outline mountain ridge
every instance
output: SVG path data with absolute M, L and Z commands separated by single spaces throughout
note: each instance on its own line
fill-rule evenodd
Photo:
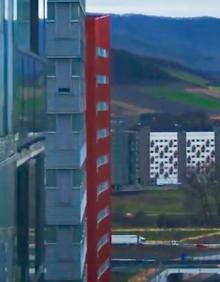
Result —
M 173 61 L 197 71 L 210 74 L 214 77 L 220 77 L 220 41 L 218 37 L 220 29 L 220 19 L 212 17 L 178 18 L 160 17 L 140 15 L 137 14 L 133 15 L 128 14 L 126 15 L 112 15 L 112 47 L 116 49 L 122 49 L 138 55 L 154 57 Z
M 137 55 L 124 50 L 112 49 L 112 80 L 114 85 L 131 84 L 149 84 L 159 83 L 168 84 L 173 83 L 186 84 L 195 86 L 200 86 L 200 82 L 199 84 L 198 81 L 204 81 L 203 86 L 209 83 L 214 83 L 211 77 L 205 76 L 197 71 L 193 70 L 174 62 L 162 59 L 145 56 Z M 183 79 L 187 74 L 188 81 Z M 193 77 L 195 81 L 189 79 L 189 76 Z

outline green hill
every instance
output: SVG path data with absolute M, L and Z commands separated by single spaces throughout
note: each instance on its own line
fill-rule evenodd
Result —
M 197 18 L 172 18 L 138 15 L 131 15 L 112 15 L 112 45 L 114 49 L 121 49 L 138 55 L 165 59 L 169 61 L 174 61 L 186 67 L 212 76 L 219 80 L 220 74 L 220 42 L 219 37 L 220 23 L 220 19 L 216 18 L 203 17 Z
M 193 86 L 198 86 L 203 87 L 209 84 L 210 82 L 209 80 L 201 75 L 178 64 L 161 59 L 159 59 L 148 57 L 144 57 L 132 54 L 126 51 L 112 49 L 113 69 L 113 84 L 118 85 L 127 85 L 142 84 L 140 85 L 149 84 L 170 84 L 172 83 L 185 85 L 186 84 Z
M 220 113 L 220 91 L 218 91 L 218 83 L 209 77 L 187 68 L 179 64 L 162 59 L 160 59 L 135 55 L 123 50 L 112 50 L 112 56 L 113 62 L 112 66 L 113 70 L 113 99 L 150 110 L 162 112 L 172 112 L 179 113 L 189 111 L 194 111 L 203 110 L 209 113 Z

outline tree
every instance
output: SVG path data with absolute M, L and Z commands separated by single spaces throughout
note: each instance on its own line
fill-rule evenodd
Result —
M 189 190 L 193 199 L 197 200 L 198 204 L 199 204 L 200 212 L 203 218 L 205 224 L 208 225 L 213 222 L 213 216 L 210 201 L 210 188 L 209 190 L 210 184 L 207 175 L 206 175 L 202 173 L 198 173 L 192 172 L 191 174 L 187 174 L 190 176 L 188 178 Z
M 220 223 L 220 183 L 218 181 L 214 180 L 214 181 L 210 183 L 209 187 L 209 191 L 210 195 L 212 198 L 212 200 L 215 205 L 215 211 L 217 219 L 217 222 Z

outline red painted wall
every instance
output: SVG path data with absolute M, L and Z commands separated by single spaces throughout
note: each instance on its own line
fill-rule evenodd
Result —
M 111 261 L 111 214 L 97 225 L 97 215 L 100 210 L 108 206 L 111 211 L 111 185 L 109 185 L 109 189 L 97 197 L 97 187 L 102 181 L 107 181 L 111 184 L 111 111 L 110 66 L 111 62 L 110 53 L 110 20 L 109 16 L 86 16 L 86 76 L 87 86 L 86 94 L 87 112 L 86 116 L 87 130 L 87 215 L 88 237 L 88 251 L 87 255 L 88 273 L 88 282 L 94 282 L 98 281 L 105 282 L 111 282 L 111 271 L 110 267 L 98 280 L 98 271 L 101 265 L 108 259 Z M 110 162 L 97 169 L 96 165 L 96 161 L 98 157 L 105 154 L 109 154 Z M 97 245 L 100 238 L 108 232 L 110 234 L 109 242 L 101 248 L 99 252 L 97 250 Z M 109 128 L 109 136 L 103 139 L 97 141 L 96 136 L 97 129 Z M 101 112 L 96 112 L 96 102 L 108 102 L 110 110 Z M 109 84 L 105 85 L 96 84 L 96 75 L 106 75 L 109 79 Z M 105 48 L 109 54 L 107 58 L 97 56 L 96 51 L 97 47 Z

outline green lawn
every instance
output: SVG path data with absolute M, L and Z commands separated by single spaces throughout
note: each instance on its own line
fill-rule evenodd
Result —
M 216 86 L 210 86 L 209 89 L 216 92 L 216 93 L 220 93 L 220 87 Z
M 184 81 L 195 85 L 204 87 L 205 86 L 209 83 L 209 81 L 205 79 L 198 75 L 189 73 L 189 72 L 182 71 L 171 67 L 170 68 L 166 67 L 168 68 L 164 68 L 164 72 L 165 71 L 169 74 L 175 78 L 177 78 Z
M 184 195 L 184 191 L 180 188 L 181 189 L 168 190 L 164 190 L 147 191 L 140 194 L 132 195 L 123 195 L 113 196 L 112 203 L 113 207 L 113 211 L 123 211 L 123 213 L 132 213 L 143 212 L 150 215 L 158 215 L 162 213 L 170 213 L 172 214 L 185 213 L 187 212 L 185 208 L 183 199 Z
M 135 275 L 135 273 L 118 272 L 117 272 L 113 272 L 112 275 L 112 277 L 111 282 L 127 282 L 129 279 Z
M 193 106 L 197 106 L 207 110 L 213 110 L 220 111 L 220 100 L 216 98 L 210 97 L 203 94 L 197 93 L 192 93 L 183 89 L 178 89 L 170 87 L 151 87 L 150 89 L 146 88 L 145 87 L 145 91 L 147 91 L 153 95 L 179 102 L 182 102 L 189 105 Z

